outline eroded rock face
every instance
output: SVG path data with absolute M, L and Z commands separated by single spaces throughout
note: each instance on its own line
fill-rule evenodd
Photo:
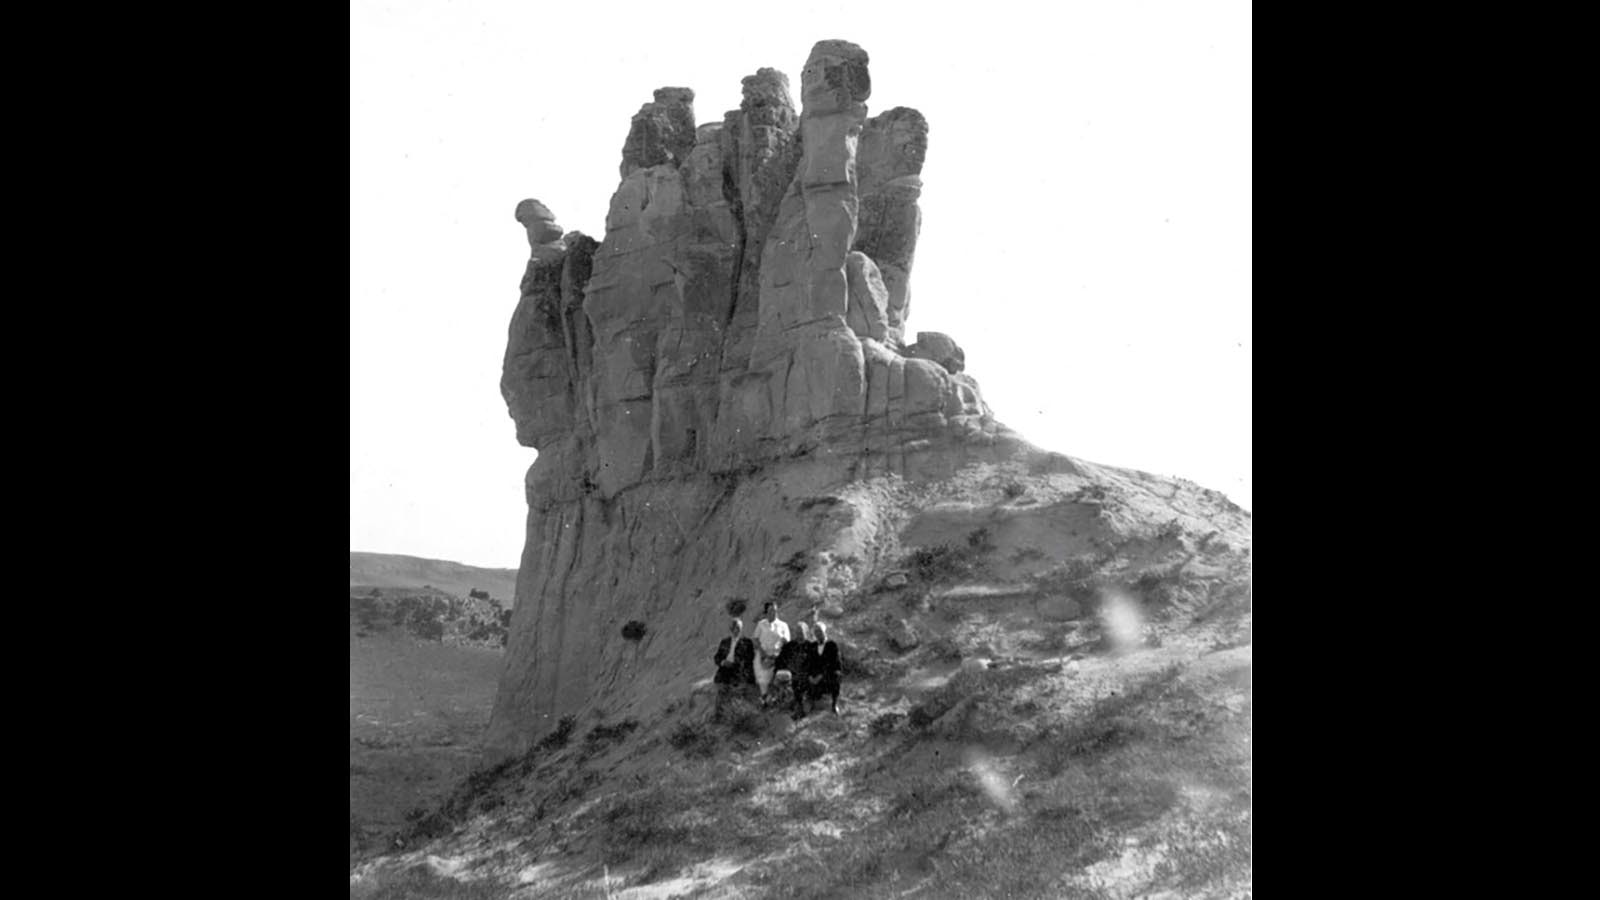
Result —
M 965 367 L 964 352 L 952 338 L 940 332 L 918 332 L 916 343 L 906 347 L 905 354 L 908 358 L 925 359 L 935 362 L 952 374 L 961 373 Z
M 539 734 L 538 724 L 592 702 L 627 671 L 619 662 L 629 650 L 608 638 L 605 622 L 618 615 L 652 622 L 645 647 L 721 615 L 710 601 L 658 628 L 667 608 L 704 589 L 715 571 L 741 565 L 738 548 L 776 547 L 782 522 L 727 509 L 730 486 L 753 471 L 809 458 L 808 478 L 845 482 L 874 473 L 914 474 L 949 467 L 951 456 L 1007 438 L 980 395 L 953 340 L 928 333 L 903 348 L 928 128 L 920 112 L 902 107 L 868 118 L 871 83 L 868 52 L 847 41 L 819 41 L 801 70 L 798 114 L 785 75 L 768 68 L 744 78 L 742 104 L 719 122 L 696 126 L 690 88 L 661 88 L 631 120 L 603 241 L 561 232 L 551 211 L 534 199 L 518 204 L 516 218 L 528 231 L 531 255 L 510 329 L 501 387 L 521 443 L 540 450 L 527 478 L 529 530 L 505 675 L 491 728 L 491 744 L 513 750 Z M 665 589 L 659 568 L 639 569 L 660 553 L 674 554 L 678 574 Z

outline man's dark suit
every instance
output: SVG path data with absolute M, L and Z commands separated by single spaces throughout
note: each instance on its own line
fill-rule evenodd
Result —
M 730 644 L 732 640 L 731 636 L 722 639 L 712 660 L 717 667 L 714 679 L 715 684 L 742 684 L 755 682 L 753 666 L 754 654 L 754 642 L 748 638 L 740 638 L 734 648 L 734 666 L 722 666 L 723 661 L 728 657 Z

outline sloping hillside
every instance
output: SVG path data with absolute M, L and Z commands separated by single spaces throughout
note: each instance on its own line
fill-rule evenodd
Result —
M 841 716 L 823 711 L 794 722 L 785 710 L 742 709 L 724 723 L 711 723 L 710 657 L 721 629 L 694 637 L 700 660 L 691 680 L 634 681 L 609 704 L 543 727 L 528 750 L 473 775 L 429 815 L 413 821 L 392 854 L 355 867 L 351 897 L 923 897 L 1243 897 L 1252 891 L 1253 698 L 1251 517 L 1211 491 L 1073 460 L 1074 475 L 981 465 L 931 485 L 872 478 L 827 496 L 796 495 L 818 515 L 879 522 L 873 531 L 817 529 L 829 544 L 794 542 L 798 556 L 772 566 L 770 596 L 793 597 L 824 552 L 855 573 L 850 591 L 823 615 L 843 649 L 846 674 Z M 873 540 L 870 547 L 839 543 L 849 533 Z
M 350 586 L 419 588 L 430 587 L 463 598 L 468 598 L 474 590 L 486 592 L 503 606 L 509 608 L 514 605 L 517 570 L 476 567 L 450 561 L 428 559 L 411 556 L 352 551 L 350 555 Z
M 1187 482 L 1087 462 L 1034 447 L 996 419 L 951 335 L 907 330 L 929 121 L 905 105 L 869 117 L 869 53 L 847 40 L 817 41 L 800 71 L 797 106 L 784 73 L 765 67 L 743 79 L 740 108 L 698 124 L 692 88 L 664 86 L 631 117 L 603 241 L 560 228 L 550 208 L 530 197 L 515 207 L 530 250 L 508 333 L 500 387 L 520 443 L 539 452 L 522 485 L 529 512 L 505 659 L 485 740 L 485 765 L 389 843 L 395 850 L 352 867 L 351 897 L 864 898 L 1247 897 L 1252 889 L 1252 517 L 1219 494 Z M 711 657 L 733 614 L 751 621 L 770 598 L 790 622 L 815 607 L 839 643 L 846 684 L 841 715 L 738 706 L 712 721 Z

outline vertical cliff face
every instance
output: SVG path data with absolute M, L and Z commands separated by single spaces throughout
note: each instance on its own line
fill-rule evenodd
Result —
M 664 87 L 632 119 L 602 241 L 560 230 L 548 208 L 530 199 L 516 208 L 532 249 L 509 336 L 501 388 L 522 443 L 540 451 L 526 479 L 529 519 L 510 646 L 491 726 L 491 747 L 514 752 L 545 732 L 560 715 L 646 702 L 662 690 L 681 691 L 702 674 L 705 638 L 719 634 L 727 600 L 768 596 L 773 568 L 848 533 L 870 544 L 870 504 L 800 512 L 788 500 L 813 494 L 847 498 L 847 486 L 873 474 L 925 475 L 948 471 L 962 460 L 1014 446 L 1014 438 L 992 418 L 954 340 L 931 332 L 905 343 L 928 123 L 915 109 L 899 108 L 868 118 L 869 55 L 854 43 L 818 42 L 801 71 L 798 115 L 784 74 L 765 68 L 744 79 L 742 105 L 717 123 L 696 126 L 691 89 Z M 789 587 L 822 595 L 850 588 L 853 575 L 810 567 Z M 619 629 L 629 620 L 647 623 L 642 640 L 624 640 Z

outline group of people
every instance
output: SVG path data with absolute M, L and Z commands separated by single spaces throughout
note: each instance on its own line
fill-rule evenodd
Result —
M 721 640 L 712 660 L 717 667 L 714 681 L 718 687 L 715 716 L 720 718 L 729 698 L 740 695 L 753 696 L 766 709 L 787 685 L 794 718 L 806 717 L 808 704 L 813 710 L 823 697 L 829 697 L 831 711 L 837 714 L 840 689 L 841 665 L 837 643 L 828 639 L 826 625 L 818 620 L 817 608 L 812 607 L 791 631 L 790 625 L 778 618 L 778 603 L 768 600 L 750 638 L 744 636 L 744 623 L 736 617 L 730 622 L 729 635 Z

